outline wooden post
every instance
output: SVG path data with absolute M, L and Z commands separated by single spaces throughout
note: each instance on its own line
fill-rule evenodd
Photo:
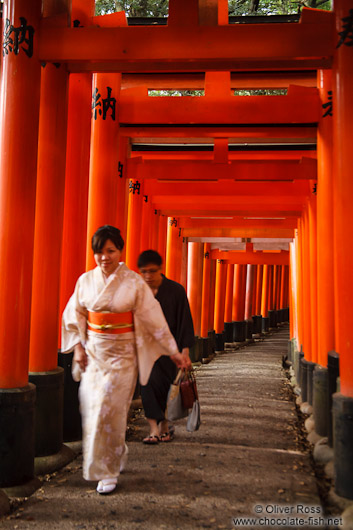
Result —
M 308 208 L 309 226 L 310 248 L 309 262 L 310 272 L 310 319 L 311 329 L 310 327 L 311 335 L 311 361 L 316 363 L 318 360 L 318 349 L 317 308 L 317 233 L 316 210 L 316 197 L 314 194 L 309 201 Z
M 333 126 L 332 109 L 330 113 L 330 104 L 332 100 L 332 70 L 319 70 L 318 75 L 318 85 L 322 104 L 324 107 L 321 113 L 318 127 L 317 146 L 318 172 L 317 203 L 317 298 L 318 363 L 326 368 L 328 352 L 335 349 L 335 326 L 334 303 L 334 282 L 326 279 L 334 278 L 333 213 Z
M 188 268 L 187 291 L 187 295 L 189 300 L 191 312 L 193 319 L 195 334 L 198 338 L 200 336 L 201 328 L 201 316 L 199 312 L 198 298 L 200 297 L 199 284 L 198 278 L 199 270 L 200 247 L 200 243 L 192 242 L 188 242 Z
M 106 224 L 115 225 L 117 208 L 119 155 L 118 144 L 119 135 L 118 106 L 120 94 L 121 74 L 99 73 L 93 75 L 92 114 L 90 164 L 87 235 L 86 269 L 90 269 L 96 266 L 91 248 L 91 238 L 95 231 L 101 226 Z
M 41 97 L 39 131 L 38 148 L 38 160 L 33 271 L 30 343 L 29 368 L 30 372 L 43 372 L 56 370 L 57 366 L 58 323 L 59 315 L 59 290 L 65 183 L 67 112 L 67 95 L 68 75 L 66 69 L 62 66 L 58 67 L 48 63 L 42 71 L 41 88 Z M 43 260 L 43 249 L 47 246 L 49 241 L 57 241 L 47 257 Z M 45 315 L 45 326 L 43 326 L 43 315 Z
M 211 247 L 210 243 L 204 243 L 203 248 L 203 270 L 202 293 L 202 300 L 201 323 L 201 338 L 208 338 L 209 324 L 210 295 L 211 266 L 210 251 Z
M 181 243 L 179 235 L 179 222 L 177 218 L 168 217 L 168 222 L 167 236 L 166 249 L 166 276 L 170 279 L 175 281 L 180 282 L 181 264 Z
M 141 183 L 135 179 L 131 179 L 129 185 L 129 191 L 128 212 L 127 225 L 126 248 L 126 263 L 129 268 L 137 272 L 137 262 L 140 251 L 140 234 L 141 228 L 142 206 L 142 202 Z
M 335 493 L 346 498 L 353 499 L 353 434 L 352 427 L 353 405 L 353 365 L 352 314 L 353 287 L 351 279 L 353 267 L 353 250 L 350 233 L 353 222 L 353 211 L 351 198 L 353 194 L 352 163 L 352 141 L 353 103 L 352 95 L 353 85 L 353 55 L 352 38 L 353 6 L 352 0 L 335 0 L 334 5 L 336 28 L 336 46 L 334 52 L 333 72 L 334 86 L 333 94 L 334 150 L 334 255 L 336 322 L 336 350 L 339 354 L 340 392 L 333 395 L 334 456 Z
M 215 309 L 214 313 L 215 329 L 216 334 L 222 334 L 224 329 L 224 316 L 225 300 L 224 285 L 226 277 L 226 262 L 222 260 L 217 260 L 216 271 L 216 276 L 215 299 Z
M 158 251 L 161 256 L 162 256 L 164 269 L 165 269 L 166 247 L 167 231 L 167 227 L 168 219 L 165 215 L 160 215 L 159 218 L 158 242 Z
M 66 159 L 65 194 L 64 203 L 61 268 L 60 297 L 60 316 L 73 292 L 78 277 L 85 271 L 86 251 L 86 238 L 81 235 L 87 233 L 88 190 L 89 176 L 90 137 L 91 117 L 92 83 L 92 74 L 71 74 L 69 78 L 69 90 Z M 61 319 L 58 327 L 61 331 Z M 59 346 L 61 336 L 59 332 Z
M 4 4 L 2 23 L 3 44 L 0 98 L 0 220 L 0 236 L 1 240 L 0 269 L 2 284 L 0 295 L 0 319 L 2 331 L 0 341 L 0 431 L 1 460 L 0 465 L 0 487 L 20 485 L 34 477 L 34 415 L 35 387 L 28 383 L 28 372 L 34 236 L 38 137 L 41 69 L 38 56 L 39 44 L 39 27 L 41 11 L 41 0 L 8 0 Z M 23 41 L 15 37 L 23 34 Z

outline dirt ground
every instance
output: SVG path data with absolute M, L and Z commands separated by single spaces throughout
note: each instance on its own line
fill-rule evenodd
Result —
M 207 528 L 216 529 L 257 528 L 261 525 L 259 518 L 289 517 L 308 518 L 307 507 L 324 517 L 309 447 L 302 432 L 302 419 L 296 408 L 291 389 L 282 366 L 282 355 L 287 352 L 288 328 L 283 328 L 260 341 L 242 348 L 218 355 L 212 362 L 197 368 L 197 379 L 202 415 L 202 424 L 198 432 L 188 433 L 185 428 L 186 420 L 176 421 L 176 436 L 172 442 L 149 446 L 140 442 L 149 431 L 142 412 L 137 410 L 128 430 L 129 460 L 126 472 L 120 476 L 117 491 L 106 497 L 96 493 L 96 483 L 86 481 L 82 478 L 81 455 L 63 469 L 44 478 L 41 488 L 26 500 L 12 499 L 13 513 L 0 519 L 1 529 L 39 530 L 94 529 L 173 529 L 194 530 Z M 254 523 L 234 520 L 240 517 L 258 518 Z M 319 481 L 321 495 L 325 495 L 325 481 Z M 307 528 L 299 523 L 294 528 Z

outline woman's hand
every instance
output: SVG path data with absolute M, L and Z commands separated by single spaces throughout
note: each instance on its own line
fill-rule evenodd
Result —
M 74 354 L 73 359 L 80 367 L 82 372 L 84 372 L 87 366 L 88 362 L 88 357 L 81 343 L 78 343 L 74 348 Z

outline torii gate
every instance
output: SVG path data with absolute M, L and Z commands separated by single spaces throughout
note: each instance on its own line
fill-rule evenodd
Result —
M 349 280 L 353 259 L 347 228 L 352 224 L 351 133 L 353 102 L 352 0 L 338 0 L 333 13 L 304 9 L 299 23 L 228 25 L 227 0 L 170 0 L 168 26 L 158 27 L 128 27 L 122 13 L 93 18 L 93 0 L 72 0 L 71 12 L 67 0 L 45 0 L 41 17 L 41 0 L 5 0 L 2 33 L 0 204 L 2 252 L 0 256 L 0 273 L 3 283 L 0 295 L 0 440 L 6 456 L 0 467 L 0 487 L 20 484 L 33 478 L 34 441 L 33 414 L 35 387 L 28 383 L 28 371 L 42 401 L 54 406 L 60 401 L 62 372 L 57 366 L 58 307 L 63 305 L 78 274 L 91 264 L 85 243 L 99 223 L 117 224 L 127 231 L 127 261 L 133 263 L 138 249 L 134 232 L 143 214 L 140 197 L 127 191 L 126 168 L 134 192 L 141 177 L 155 209 L 179 218 L 184 236 L 203 234 L 280 237 L 296 236 L 291 248 L 291 336 L 306 355 L 325 371 L 328 351 L 335 348 L 340 354 L 341 393 L 334 397 L 335 420 L 345 433 L 335 447 L 336 491 L 352 499 L 352 438 L 345 419 L 353 410 L 353 362 L 350 334 L 350 313 L 352 290 Z M 215 138 L 213 159 L 166 160 L 143 157 L 141 161 L 130 158 L 128 138 L 139 137 Z M 233 157 L 228 148 L 230 138 L 302 138 L 317 134 L 317 172 L 311 156 L 264 158 L 259 153 L 250 159 Z M 290 70 L 291 83 L 302 76 L 307 87 L 272 99 L 237 99 L 229 94 L 235 78 L 230 72 L 254 73 Z M 194 86 L 200 83 L 200 73 L 206 72 L 204 100 L 147 99 L 145 88 L 131 86 L 134 74 L 150 77 L 151 73 L 168 74 L 176 84 L 176 74 L 190 75 Z M 227 224 L 192 222 L 196 212 L 233 212 L 232 217 L 243 216 Z M 213 179 L 216 169 L 224 183 L 199 183 L 158 183 L 158 177 L 168 174 L 174 181 L 179 171 L 185 172 L 185 180 Z M 49 444 L 53 453 L 61 447 L 60 420 L 43 428 L 55 438 Z M 219 305 L 214 314 L 220 317 L 224 268 L 220 262 L 215 289 Z M 311 89 L 312 78 L 302 72 L 318 71 L 317 89 Z M 283 223 L 268 218 L 285 211 Z M 312 182 L 318 179 L 317 202 L 312 192 Z M 251 172 L 255 182 L 236 182 L 238 174 L 246 181 Z M 260 223 L 244 217 L 260 217 L 263 211 L 264 222 Z M 122 89 L 125 73 L 131 88 Z M 261 185 L 263 177 L 274 182 Z M 59 404 L 53 415 L 60 417 Z M 91 72 L 94 76 L 92 98 Z

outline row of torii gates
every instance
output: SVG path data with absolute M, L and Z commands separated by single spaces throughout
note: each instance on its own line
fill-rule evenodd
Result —
M 253 322 L 256 332 L 267 329 L 272 312 L 282 311 L 280 321 L 290 307 L 291 355 L 296 368 L 308 364 L 326 380 L 328 353 L 333 350 L 339 355 L 340 391 L 333 396 L 336 492 L 353 499 L 353 426 L 352 284 L 353 256 L 350 229 L 353 223 L 352 133 L 353 113 L 353 0 L 336 0 L 333 13 L 304 8 L 298 22 L 229 24 L 227 0 L 170 0 L 168 25 L 128 26 L 123 12 L 94 18 L 94 0 L 5 0 L 2 19 L 0 228 L 1 238 L 0 273 L 2 285 L 0 296 L 0 487 L 13 487 L 34 478 L 34 457 L 59 452 L 62 442 L 62 372 L 57 357 L 60 314 L 80 274 L 94 265 L 89 243 L 92 233 L 103 223 L 118 226 L 126 237 L 126 263 L 135 270 L 138 253 L 147 248 L 157 248 L 165 258 L 166 275 L 186 285 L 198 336 L 204 342 L 215 331 L 217 349 L 222 349 L 224 340 L 241 340 L 243 322 Z M 147 89 L 205 90 L 203 97 L 150 97 Z M 234 96 L 233 89 L 288 88 L 287 96 Z M 308 380 L 298 373 L 304 388 Z

